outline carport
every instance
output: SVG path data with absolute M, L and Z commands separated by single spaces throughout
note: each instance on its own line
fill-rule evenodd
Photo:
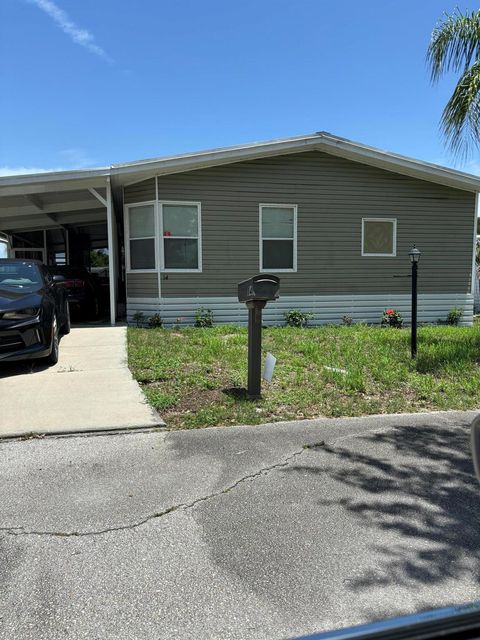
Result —
M 122 229 L 121 218 L 121 206 L 115 203 L 110 182 L 109 168 L 5 177 L 0 178 L 0 232 L 8 241 L 8 252 L 11 257 L 40 259 L 47 264 L 72 264 L 81 265 L 86 248 L 105 246 L 108 253 L 109 304 L 110 323 L 114 326 L 118 313 L 118 301 L 123 292 L 122 271 L 119 266 L 122 239 L 117 230 Z

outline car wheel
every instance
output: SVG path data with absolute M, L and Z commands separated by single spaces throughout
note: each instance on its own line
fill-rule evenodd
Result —
M 56 364 L 58 362 L 59 354 L 59 334 L 56 316 L 54 314 L 52 324 L 52 340 L 51 353 L 46 358 L 46 362 L 52 365 Z
M 62 333 L 66 335 L 67 334 L 69 334 L 71 329 L 71 325 L 70 310 L 68 301 L 65 302 L 66 312 L 65 310 L 66 317 L 65 322 L 62 328 Z

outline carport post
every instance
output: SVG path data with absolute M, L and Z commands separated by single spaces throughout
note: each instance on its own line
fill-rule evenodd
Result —
M 107 228 L 108 236 L 109 277 L 110 307 L 110 322 L 113 327 L 116 321 L 116 272 L 116 261 L 115 257 L 116 249 L 116 241 L 115 243 L 116 233 L 115 222 L 113 210 L 110 177 L 107 177 L 106 194 Z

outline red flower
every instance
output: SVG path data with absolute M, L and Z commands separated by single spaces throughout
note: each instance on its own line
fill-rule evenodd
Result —
M 393 309 L 387 309 L 386 312 L 386 314 L 390 316 L 395 315 L 395 310 Z

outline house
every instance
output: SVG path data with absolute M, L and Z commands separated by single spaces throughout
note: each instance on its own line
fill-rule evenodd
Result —
M 281 322 L 285 311 L 294 308 L 314 313 L 314 323 L 338 322 L 347 314 L 355 321 L 379 322 L 385 307 L 399 308 L 408 322 L 410 305 L 409 250 L 414 243 L 422 252 L 419 268 L 419 320 L 427 322 L 445 318 L 450 308 L 460 305 L 464 310 L 462 324 L 472 324 L 475 281 L 474 250 L 477 234 L 479 178 L 462 172 L 389 153 L 322 132 L 304 136 L 133 162 L 97 169 L 26 175 L 0 178 L 0 230 L 8 240 L 10 256 L 39 258 L 50 264 L 63 263 L 91 266 L 93 251 L 108 253 L 111 323 L 126 313 L 129 321 L 137 311 L 149 316 L 158 312 L 167 323 L 192 321 L 196 309 L 201 306 L 213 309 L 215 322 L 246 322 L 246 307 L 237 301 L 237 283 L 261 271 L 277 274 L 281 279 L 280 300 L 267 306 L 264 315 L 265 323 Z

